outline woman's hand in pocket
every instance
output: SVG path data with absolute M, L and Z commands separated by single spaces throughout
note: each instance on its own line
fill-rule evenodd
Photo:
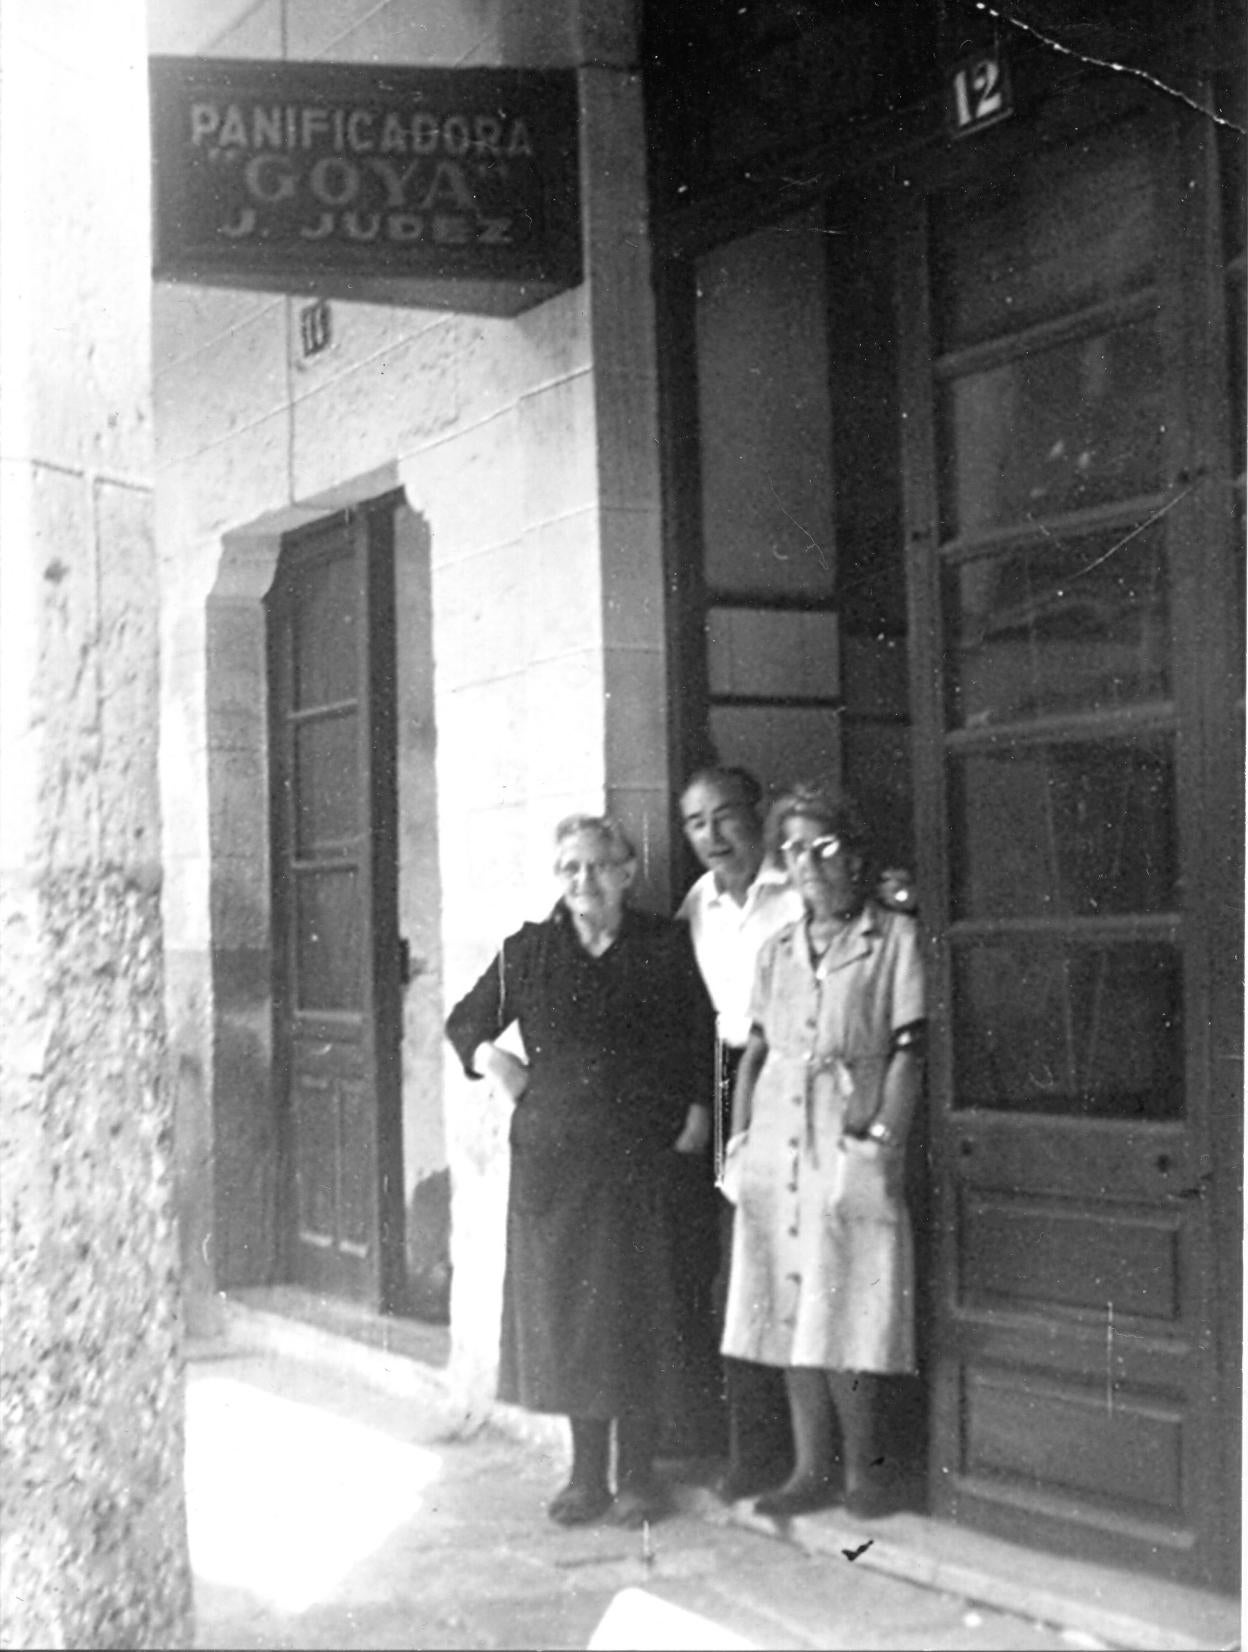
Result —
M 876 1140 L 853 1132 L 847 1132 L 839 1138 L 839 1146 L 842 1151 L 856 1157 L 874 1161 L 880 1160 L 897 1151 L 895 1147 L 887 1145 Z
M 859 1136 L 842 1135 L 837 1145 L 843 1157 L 843 1171 L 840 1180 L 842 1209 L 861 1216 L 883 1217 L 891 1201 L 901 1198 L 904 1155 L 899 1147 Z

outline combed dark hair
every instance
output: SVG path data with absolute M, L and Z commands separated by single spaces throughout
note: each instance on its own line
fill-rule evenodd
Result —
M 559 821 L 554 830 L 555 862 L 557 870 L 562 846 L 567 839 L 581 833 L 591 833 L 608 845 L 615 859 L 621 863 L 636 861 L 637 856 L 635 846 L 621 825 L 612 816 L 583 813 L 573 813 Z
M 748 770 L 740 766 L 712 764 L 698 767 L 687 779 L 681 793 L 682 798 L 696 785 L 709 783 L 722 785 L 727 784 L 735 785 L 740 791 L 747 806 L 754 810 L 759 809 L 763 796 L 763 788 L 755 776 Z
M 807 779 L 794 782 L 775 799 L 768 811 L 764 827 L 764 847 L 774 863 L 781 862 L 780 848 L 786 821 L 794 815 L 803 815 L 818 821 L 832 834 L 841 838 L 851 852 L 861 858 L 864 866 L 857 881 L 860 892 L 873 887 L 875 870 L 871 837 L 865 819 L 857 802 L 837 785 L 819 780 Z

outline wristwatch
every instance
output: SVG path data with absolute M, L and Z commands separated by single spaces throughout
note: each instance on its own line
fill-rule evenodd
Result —
M 867 1139 L 877 1142 L 883 1146 L 892 1146 L 896 1144 L 898 1138 L 892 1128 L 880 1120 L 875 1120 L 868 1127 L 866 1133 Z

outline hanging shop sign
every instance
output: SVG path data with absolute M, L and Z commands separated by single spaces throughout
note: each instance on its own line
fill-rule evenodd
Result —
M 501 315 L 515 314 L 579 283 L 582 275 L 578 173 L 578 102 L 573 70 L 437 69 L 156 56 L 150 63 L 153 157 L 154 275 L 163 280 Z

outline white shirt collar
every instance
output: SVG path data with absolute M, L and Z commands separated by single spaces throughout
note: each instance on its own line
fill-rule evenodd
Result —
M 757 898 L 756 892 L 786 889 L 790 886 L 787 875 L 782 869 L 764 862 L 748 887 L 742 909 Z M 729 902 L 736 906 L 728 890 L 719 887 L 713 872 L 709 872 L 708 904 L 717 906 Z

